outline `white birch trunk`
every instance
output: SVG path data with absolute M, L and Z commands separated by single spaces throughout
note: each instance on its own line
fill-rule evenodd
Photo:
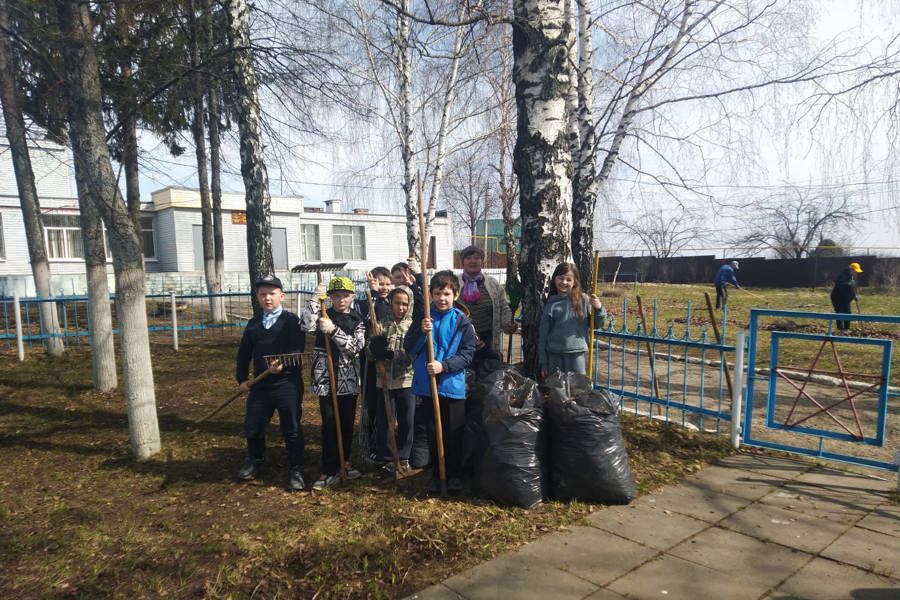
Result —
M 515 168 L 520 188 L 520 207 L 522 222 L 522 241 L 520 271 L 523 288 L 523 330 L 526 372 L 534 373 L 538 370 L 537 339 L 543 300 L 553 270 L 558 263 L 570 259 L 571 217 L 569 207 L 571 196 L 571 159 L 567 141 L 566 100 L 571 83 L 567 66 L 568 56 L 569 23 L 565 18 L 565 0 L 516 0 L 514 4 L 515 26 L 513 32 L 514 63 L 513 74 L 518 112 L 517 141 L 514 153 Z
M 591 0 L 577 0 L 578 8 L 578 49 L 577 88 L 577 111 L 572 120 L 578 131 L 578 136 L 576 148 L 577 154 L 574 159 L 573 196 L 572 212 L 573 216 L 572 245 L 573 259 L 581 272 L 583 281 L 587 282 L 593 268 L 594 224 L 598 185 L 596 176 L 595 139 L 595 126 L 592 113 L 593 99 L 593 77 L 592 72 L 593 46 L 591 24 Z M 583 283 L 586 289 L 591 286 L 587 283 Z
M 234 76 L 235 94 L 238 105 L 238 124 L 240 140 L 241 171 L 246 191 L 247 219 L 247 240 L 248 262 L 251 281 L 255 281 L 274 273 L 271 239 L 271 222 L 269 182 L 265 163 L 259 107 L 257 82 L 252 58 L 249 21 L 249 8 L 245 0 L 228 0 L 225 5 L 228 17 L 229 37 L 232 48 L 232 64 Z M 251 294 L 255 313 L 260 311 L 255 295 Z
M 409 45 L 410 29 L 408 0 L 402 0 L 398 3 L 397 30 L 398 64 L 400 107 L 399 129 L 401 146 L 401 153 L 404 169 L 403 183 L 407 223 L 407 236 L 409 255 L 421 257 L 423 270 L 427 265 L 427 257 L 421 256 L 421 249 L 418 219 L 418 207 L 416 177 L 414 162 L 415 149 L 412 128 L 412 59 Z
M 60 26 L 63 37 L 62 51 L 65 67 L 69 130 L 79 188 L 79 197 L 84 205 L 93 206 L 100 214 L 107 228 L 116 278 L 116 307 L 121 332 L 120 345 L 130 437 L 133 452 L 138 460 L 144 460 L 161 451 L 146 314 L 143 259 L 138 231 L 116 184 L 110 161 L 101 112 L 102 104 L 98 62 L 91 35 L 93 29 L 88 5 L 75 0 L 68 0 L 57 4 Z
M 438 140 L 433 179 L 426 221 L 426 238 L 430 240 L 436 211 L 439 201 L 443 178 L 443 169 L 446 157 L 446 145 L 452 108 L 456 98 L 459 64 L 462 51 L 463 39 L 465 28 L 457 27 L 455 32 L 454 45 L 447 83 L 438 134 Z

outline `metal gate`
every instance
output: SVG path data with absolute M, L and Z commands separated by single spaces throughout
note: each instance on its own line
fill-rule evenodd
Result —
M 896 457 L 900 451 L 900 368 L 892 353 L 893 340 L 900 339 L 900 317 L 877 315 L 845 315 L 761 309 L 752 309 L 750 314 L 746 393 L 744 397 L 743 444 L 774 449 L 882 469 L 897 470 Z

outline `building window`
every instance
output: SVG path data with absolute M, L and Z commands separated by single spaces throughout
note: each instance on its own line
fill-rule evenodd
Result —
M 84 255 L 80 225 L 78 215 L 66 214 L 44 214 L 42 218 L 45 232 L 47 249 L 50 259 L 83 259 Z
M 0 214 L 0 260 L 6 260 L 5 247 L 5 243 L 3 230 L 2 223 L 2 214 Z
M 360 226 L 333 225 L 333 240 L 334 258 L 338 260 L 365 260 L 365 242 L 364 227 Z
M 321 261 L 319 235 L 319 226 L 314 224 L 301 224 L 301 260 L 306 261 Z
M 145 259 L 156 259 L 153 229 L 153 216 L 147 216 L 145 217 L 141 217 L 141 232 L 142 236 L 143 252 Z

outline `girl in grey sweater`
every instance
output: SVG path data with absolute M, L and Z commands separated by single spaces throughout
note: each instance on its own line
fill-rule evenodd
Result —
M 597 296 L 583 293 L 577 268 L 573 263 L 562 263 L 555 269 L 551 282 L 551 293 L 544 307 L 539 332 L 539 357 L 542 376 L 546 377 L 550 373 L 557 369 L 566 372 L 586 373 L 586 356 L 588 348 L 589 324 L 588 311 L 592 308 L 599 312 L 603 306 Z

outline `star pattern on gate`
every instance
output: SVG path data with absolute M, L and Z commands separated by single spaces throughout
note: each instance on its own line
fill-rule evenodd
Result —
M 833 339 L 823 339 L 809 368 L 805 370 L 805 378 L 800 386 L 787 375 L 786 371 L 796 372 L 803 370 L 791 367 L 776 366 L 772 369 L 778 376 L 789 384 L 797 391 L 797 395 L 783 424 L 785 429 L 791 429 L 819 415 L 825 415 L 856 440 L 863 441 L 865 436 L 855 401 L 858 396 L 875 389 L 883 384 L 882 376 L 847 372 L 843 369 L 836 346 Z M 829 404 L 817 400 L 806 388 L 813 373 L 835 376 L 839 379 L 845 395 Z M 826 346 L 830 346 L 837 370 L 815 369 L 825 350 Z M 819 409 L 809 414 L 791 421 L 802 398 L 807 399 Z M 852 392 L 848 382 L 848 375 L 858 378 L 877 378 L 877 382 Z M 850 407 L 855 422 L 848 425 L 833 410 L 846 403 Z

